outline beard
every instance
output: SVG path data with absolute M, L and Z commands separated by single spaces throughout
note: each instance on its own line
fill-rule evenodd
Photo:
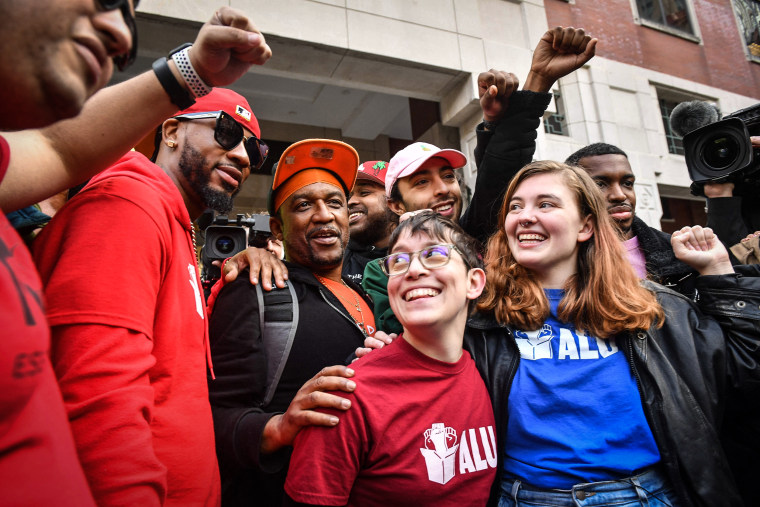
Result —
M 365 246 L 374 245 L 389 236 L 389 232 L 390 224 L 395 222 L 398 218 L 393 211 L 386 207 L 381 211 L 375 211 L 371 212 L 365 208 L 366 218 L 364 225 L 361 229 L 350 229 L 350 239 L 354 240 L 361 245 Z
M 185 177 L 191 188 L 201 199 L 206 208 L 210 208 L 219 213 L 226 214 L 232 210 L 234 196 L 239 192 L 239 186 L 236 188 L 225 181 L 221 182 L 224 191 L 210 187 L 210 175 L 213 167 L 206 169 L 209 164 L 199 151 L 186 144 L 182 152 L 178 163 L 181 174 Z

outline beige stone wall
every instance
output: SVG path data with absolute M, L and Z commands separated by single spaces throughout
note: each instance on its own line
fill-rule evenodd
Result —
M 262 125 L 270 139 L 288 140 L 321 135 L 345 139 L 355 145 L 363 159 L 387 158 L 387 137 L 366 138 L 372 120 L 386 121 L 390 118 L 362 117 L 358 107 L 355 121 L 332 126 L 327 120 L 320 127 L 288 123 L 288 106 L 319 99 L 319 84 L 346 87 L 345 93 L 366 93 L 367 97 L 356 102 L 368 107 L 378 100 L 399 106 L 408 97 L 439 101 L 442 126 L 456 128 L 459 135 L 458 144 L 445 129 L 437 128 L 428 131 L 426 141 L 454 143 L 471 156 L 475 147 L 474 128 L 481 119 L 477 98 L 476 77 L 482 71 L 491 68 L 510 70 L 524 82 L 530 63 L 532 49 L 547 28 L 544 0 L 227 0 L 226 4 L 246 12 L 269 40 L 275 55 L 265 66 L 254 68 L 238 85 L 259 102 L 253 107 L 266 112 Z M 753 104 L 757 100 L 660 73 L 598 57 L 586 67 L 561 81 L 570 136 L 549 135 L 540 128 L 536 158 L 562 159 L 581 146 L 598 141 L 616 144 L 628 152 L 638 179 L 639 213 L 650 225 L 659 227 L 660 210 L 659 193 L 664 187 L 685 195 L 689 181 L 683 157 L 669 154 L 657 102 L 657 87 L 686 92 L 716 101 L 725 113 Z M 172 47 L 172 34 L 192 34 L 199 24 L 210 18 L 219 2 L 204 0 L 141 0 L 139 11 L 145 15 L 140 21 L 154 28 L 141 36 L 141 54 L 154 58 Z M 259 96 L 262 79 L 296 79 L 294 88 L 315 85 L 313 95 L 301 90 L 278 90 L 278 96 Z M 465 181 L 472 187 L 476 173 L 473 161 L 464 169 Z M 392 118 L 395 110 L 388 106 L 387 115 Z M 260 199 L 257 190 L 249 198 Z

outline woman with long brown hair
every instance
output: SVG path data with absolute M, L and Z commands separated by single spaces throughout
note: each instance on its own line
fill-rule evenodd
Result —
M 487 286 L 479 304 L 480 315 L 469 321 L 465 342 L 489 387 L 496 417 L 501 481 L 494 489 L 492 501 L 498 496 L 500 505 L 617 505 L 741 505 L 717 435 L 727 392 L 750 389 L 759 379 L 760 279 L 734 275 L 726 250 L 709 228 L 685 228 L 673 235 L 673 247 L 678 258 L 698 270 L 699 304 L 652 282 L 641 284 L 629 264 L 596 184 L 583 170 L 554 162 L 529 163 L 511 182 L 500 211 L 501 228 L 489 239 L 486 258 Z

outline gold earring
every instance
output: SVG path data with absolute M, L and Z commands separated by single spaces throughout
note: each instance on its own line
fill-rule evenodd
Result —
M 176 142 L 172 140 L 167 140 L 165 144 L 170 148 L 172 149 L 176 146 Z

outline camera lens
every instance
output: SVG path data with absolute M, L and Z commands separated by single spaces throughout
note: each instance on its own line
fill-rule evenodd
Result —
M 704 144 L 704 149 L 702 157 L 710 170 L 721 170 L 726 168 L 733 164 L 739 155 L 740 150 L 740 146 L 736 139 L 732 136 L 722 133 L 712 138 L 708 139 Z
M 235 246 L 235 242 L 232 237 L 226 236 L 221 236 L 215 240 L 215 246 L 217 251 L 222 254 L 229 254 L 234 250 Z

